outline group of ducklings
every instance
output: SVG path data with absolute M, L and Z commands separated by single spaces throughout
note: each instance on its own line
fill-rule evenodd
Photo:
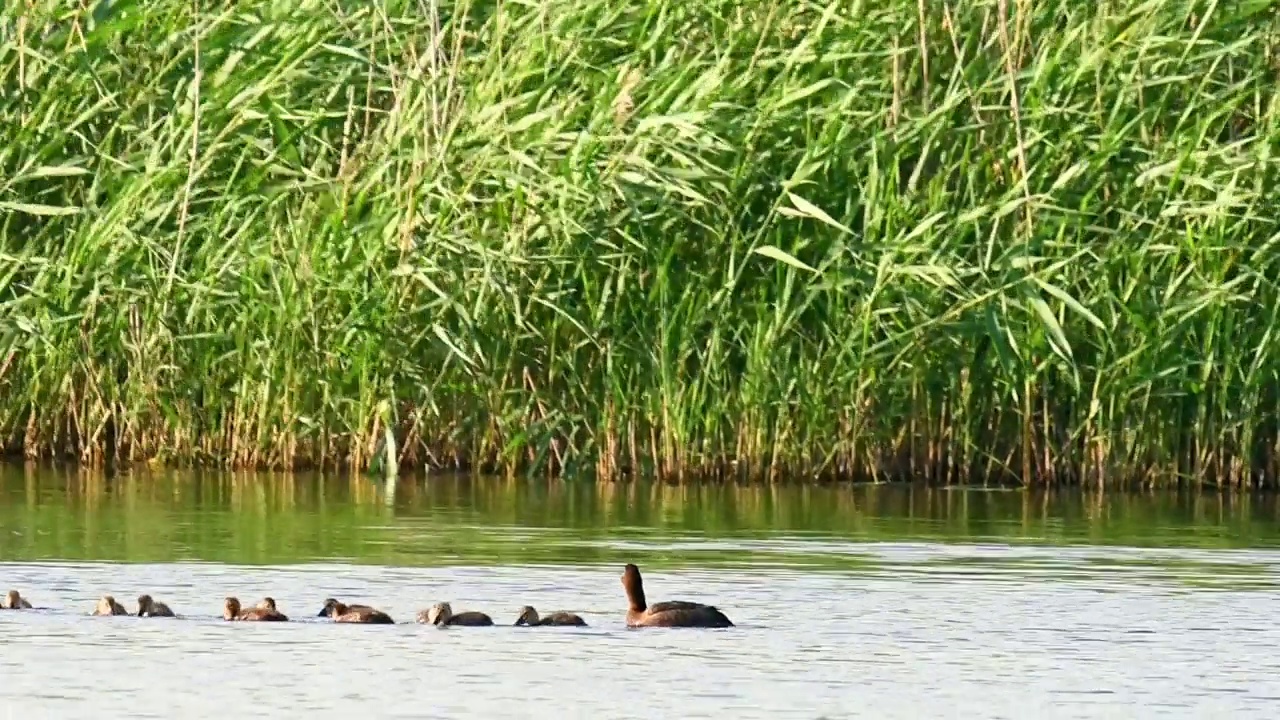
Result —
M 438 602 L 428 609 L 418 612 L 415 618 L 416 623 L 440 626 L 491 626 L 495 623 L 488 614 L 478 611 L 466 611 L 455 613 L 449 602 Z M 330 618 L 337 623 L 394 624 L 394 620 L 386 613 L 370 606 L 361 604 L 345 604 L 333 598 L 327 598 L 318 616 Z M 538 626 L 549 625 L 572 626 L 587 626 L 586 622 L 577 614 L 561 611 L 542 616 L 531 606 L 524 606 L 513 625 L 520 626 Z M 228 605 L 223 617 L 240 620 L 251 619 L 281 619 L 285 618 L 245 617 L 243 612 L 239 617 L 230 618 L 233 598 L 228 598 Z M 256 609 L 262 609 L 271 598 L 266 598 Z
M 148 593 L 138 596 L 137 603 L 137 611 L 135 615 L 139 617 L 176 617 L 166 603 L 156 602 Z M 111 595 L 107 595 L 100 598 L 92 614 L 97 616 L 120 615 L 130 615 L 126 608 Z M 16 596 L 18 592 L 10 590 L 10 594 Z
M 628 601 L 626 624 L 630 627 L 693 627 L 716 628 L 733 627 L 733 623 L 714 606 L 686 601 L 670 601 L 647 605 L 640 573 L 635 564 L 626 564 L 621 579 Z M 495 623 L 487 613 L 471 610 L 455 613 L 449 602 L 440 602 L 416 614 L 416 623 L 440 626 L 491 626 Z M 318 615 L 339 623 L 394 624 L 394 620 L 386 613 L 365 604 L 347 604 L 328 597 Z M 227 597 L 224 602 L 222 618 L 228 621 L 287 621 L 288 617 L 279 611 L 273 598 L 267 597 L 252 607 L 244 607 L 236 597 Z M 586 622 L 576 613 L 560 611 L 541 616 L 533 606 L 523 606 L 514 626 L 587 626 Z M 147 593 L 137 599 L 137 612 L 131 614 L 141 617 L 176 617 L 167 604 L 155 600 Z M 99 600 L 92 614 L 99 616 L 130 615 L 127 609 L 109 594 Z M 10 590 L 0 604 L 0 609 L 29 609 L 33 606 L 15 590 Z

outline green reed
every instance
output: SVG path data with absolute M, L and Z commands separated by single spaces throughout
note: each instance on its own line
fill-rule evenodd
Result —
M 674 0 L 325 3 L 62 2 L 32 0 L 0 11 L 0 437 L 27 455 L 265 467 L 376 467 L 391 446 L 401 464 L 620 476 L 984 480 L 1121 485 L 1199 481 L 1235 486 L 1274 482 L 1280 469 L 1280 294 L 1277 289 L 1280 20 L 1269 3 L 1192 1 L 680 2 Z

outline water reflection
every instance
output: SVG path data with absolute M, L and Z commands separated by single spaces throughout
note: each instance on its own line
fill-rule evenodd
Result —
M 1279 496 L 1203 493 L 1101 494 L 940 489 L 894 486 L 674 485 L 553 482 L 443 476 L 402 479 L 390 503 L 381 484 L 367 477 L 137 471 L 109 478 L 100 472 L 27 467 L 0 467 L 0 552 L 7 559 L 55 558 L 132 561 L 194 559 L 260 563 L 298 562 L 319 558 L 340 558 L 369 563 L 424 564 L 609 561 L 625 543 L 661 542 L 673 549 L 659 561 L 672 565 L 742 560 L 743 541 L 926 541 L 1240 548 L 1280 545 Z M 732 540 L 722 553 L 706 539 Z M 697 542 L 695 547 L 677 545 L 683 539 Z

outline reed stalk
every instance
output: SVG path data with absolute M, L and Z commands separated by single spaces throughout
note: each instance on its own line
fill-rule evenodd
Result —
M 542 475 L 866 479 L 1150 486 L 1188 482 L 1233 486 L 1275 484 L 1280 467 L 1277 209 L 1280 198 L 1280 20 L 1270 2 L 940 0 L 887 2 L 603 0 L 194 3 L 190 0 L 21 0 L 0 8 L 0 438 L 25 456 L 238 467 L 365 469 L 391 446 L 403 467 L 458 467 Z

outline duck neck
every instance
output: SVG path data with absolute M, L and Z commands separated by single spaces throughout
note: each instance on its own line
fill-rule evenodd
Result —
M 642 584 L 637 579 L 635 582 L 629 583 L 626 590 L 631 611 L 641 613 L 645 611 L 647 607 L 646 599 Z

